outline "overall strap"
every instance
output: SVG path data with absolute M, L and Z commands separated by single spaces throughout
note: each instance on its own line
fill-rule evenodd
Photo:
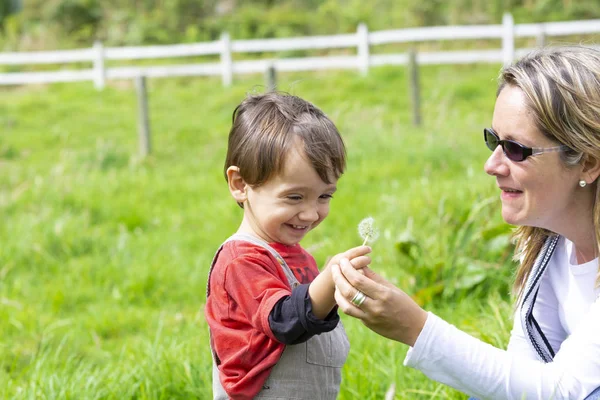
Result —
M 294 287 L 298 282 L 296 278 L 291 270 L 281 255 L 274 249 L 265 241 L 255 236 L 245 233 L 236 233 L 226 240 L 226 242 L 238 240 L 239 241 L 246 241 L 256 245 L 264 248 L 270 252 L 278 262 L 282 268 L 288 280 L 290 287 Z
M 236 233 L 223 242 L 216 252 L 211 263 L 208 273 L 208 281 L 206 284 L 206 299 L 210 294 L 210 276 L 221 251 L 225 243 L 237 240 L 245 241 L 261 247 L 269 251 L 278 262 L 286 277 L 291 288 L 297 287 L 299 283 L 294 274 L 281 255 L 265 241 L 261 239 L 246 233 Z M 213 350 L 212 334 L 209 327 L 208 331 L 208 335 L 210 343 L 210 351 L 212 356 L 213 372 L 213 399 L 228 399 L 227 394 L 223 388 L 219 379 L 218 365 L 220 364 L 217 354 Z
M 236 233 L 227 239 L 219 248 L 216 252 L 211 263 L 211 267 L 209 271 L 207 286 L 207 293 L 206 297 L 208 298 L 210 291 L 210 275 L 220 252 L 222 249 L 224 244 L 231 241 L 246 241 L 266 249 L 271 253 L 281 266 L 291 288 L 293 288 L 298 285 L 298 281 L 289 267 L 281 255 L 265 241 L 259 238 L 246 233 Z
M 261 239 L 246 233 L 236 233 L 230 237 L 219 247 L 214 256 L 208 273 L 207 292 L 206 296 L 208 300 L 210 293 L 210 277 L 219 254 L 226 243 L 232 241 L 245 241 L 266 249 L 272 254 L 281 266 L 291 288 L 296 287 L 299 283 L 291 270 L 281 255 L 266 242 Z M 212 348 L 212 335 L 209 328 L 209 338 L 211 345 L 211 352 L 213 356 L 213 387 L 218 381 L 218 375 L 214 375 L 216 370 L 216 365 L 221 363 L 217 361 L 217 357 Z M 221 387 L 220 391 L 224 392 Z M 215 381 L 215 376 L 217 377 Z
M 555 355 L 554 351 L 551 346 L 533 315 L 533 310 L 539 289 L 542 277 L 561 237 L 557 235 L 552 237 L 547 238 L 534 264 L 527 280 L 522 302 L 520 309 L 520 314 L 523 330 L 532 345 L 536 351 L 541 360 L 547 363 L 552 361 Z

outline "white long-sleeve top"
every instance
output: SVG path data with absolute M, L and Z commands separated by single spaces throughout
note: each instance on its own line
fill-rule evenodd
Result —
M 465 333 L 430 312 L 426 323 L 414 346 L 408 352 L 404 364 L 419 370 L 429 377 L 480 399 L 537 399 L 570 400 L 583 399 L 600 385 L 600 289 L 594 288 L 598 269 L 598 259 L 577 265 L 572 242 L 561 238 L 543 276 L 533 311 L 534 316 L 556 354 L 552 362 L 546 363 L 540 360 L 525 335 L 517 312 L 507 351 L 498 349 Z

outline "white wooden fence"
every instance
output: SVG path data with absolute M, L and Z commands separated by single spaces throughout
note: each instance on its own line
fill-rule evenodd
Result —
M 492 25 L 446 26 L 417 28 L 369 32 L 365 24 L 359 25 L 355 34 L 272 39 L 242 40 L 231 40 L 228 34 L 224 32 L 218 41 L 188 44 L 133 47 L 105 47 L 97 41 L 92 48 L 74 50 L 0 53 L 0 65 L 62 64 L 88 62 L 92 63 L 92 67 L 87 69 L 62 69 L 54 71 L 0 73 L 0 85 L 9 85 L 80 81 L 93 81 L 96 88 L 102 89 L 108 79 L 131 79 L 141 76 L 151 77 L 200 76 L 220 75 L 224 85 L 230 85 L 234 74 L 261 73 L 272 67 L 279 71 L 302 71 L 332 69 L 355 69 L 366 75 L 371 66 L 392 65 L 407 65 L 409 54 L 370 54 L 370 47 L 390 43 L 463 40 L 470 39 L 501 39 L 502 49 L 467 51 L 421 52 L 417 55 L 417 63 L 423 64 L 510 63 L 532 49 L 515 49 L 515 38 L 538 38 L 538 43 L 544 42 L 546 37 L 600 33 L 600 20 L 591 20 L 534 24 L 514 24 L 511 14 L 504 14 L 502 24 Z M 341 48 L 356 48 L 355 55 L 233 61 L 233 53 L 254 53 Z M 182 65 L 148 66 L 124 66 L 106 67 L 106 61 L 172 58 L 208 55 L 220 55 L 220 61 L 211 63 L 193 63 Z

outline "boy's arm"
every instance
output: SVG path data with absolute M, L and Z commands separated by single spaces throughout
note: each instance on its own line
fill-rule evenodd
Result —
M 302 284 L 292 289 L 291 295 L 283 298 L 274 306 L 269 316 L 269 323 L 274 336 L 280 342 L 287 345 L 291 345 L 305 342 L 315 335 L 332 331 L 339 324 L 339 317 L 336 311 L 332 311 L 324 318 L 318 319 L 313 315 L 311 301 L 308 295 L 309 284 Z
M 370 248 L 362 246 L 337 255 L 330 260 L 327 267 L 309 284 L 302 284 L 292 289 L 291 295 L 286 296 L 278 301 L 269 314 L 269 324 L 274 335 L 278 341 L 287 345 L 303 343 L 315 335 L 335 329 L 339 321 L 339 317 L 334 307 L 336 303 L 332 303 L 334 290 L 333 281 L 329 287 L 328 282 L 331 278 L 329 265 L 340 262 L 343 257 L 352 257 L 355 268 L 362 268 L 369 264 L 370 260 L 366 254 L 370 253 Z M 315 314 L 314 305 L 321 309 Z M 313 292 L 312 299 L 309 294 L 312 287 Z M 329 299 L 326 292 L 330 292 Z
M 348 250 L 333 257 L 322 272 L 313 280 L 308 289 L 308 293 L 312 306 L 312 312 L 315 317 L 321 319 L 325 318 L 331 311 L 336 304 L 334 297 L 335 287 L 331 273 L 330 266 L 334 264 L 338 264 L 342 258 L 347 258 L 355 269 L 361 269 L 369 265 L 370 259 L 367 255 L 372 249 L 367 246 L 359 246 Z

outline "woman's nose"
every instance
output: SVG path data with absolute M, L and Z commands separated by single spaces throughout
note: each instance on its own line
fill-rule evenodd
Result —
M 493 176 L 504 175 L 508 175 L 508 167 L 506 164 L 506 157 L 503 152 L 502 146 L 498 145 L 487 160 L 484 165 L 484 169 L 486 173 Z

